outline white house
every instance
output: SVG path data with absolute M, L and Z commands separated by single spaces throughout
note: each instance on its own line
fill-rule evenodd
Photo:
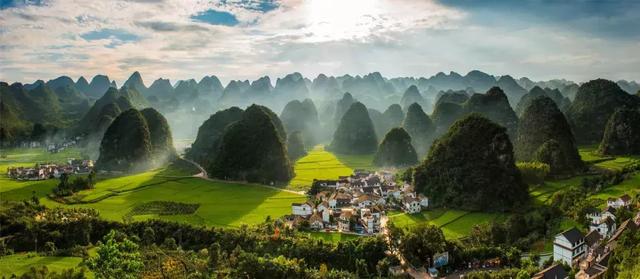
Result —
M 353 213 L 352 211 L 348 210 L 343 210 L 341 214 L 340 215 L 338 222 L 338 229 L 342 231 L 350 231 L 350 220 Z
M 410 214 L 419 213 L 421 210 L 421 206 L 419 200 L 413 197 L 409 196 L 405 196 L 403 200 L 403 204 L 404 210 L 405 212 Z
M 590 231 L 598 231 L 599 234 L 605 237 L 610 237 L 616 230 L 616 223 L 612 218 L 608 217 L 598 220 L 598 222 L 590 224 Z
M 425 196 L 423 194 L 419 194 L 418 197 L 418 199 L 420 203 L 421 207 L 426 208 L 429 206 L 429 199 Z
M 618 198 L 609 198 L 607 201 L 607 205 L 614 208 L 627 207 L 629 206 L 631 202 L 631 197 L 628 195 L 626 194 Z
M 323 202 L 317 205 L 316 210 L 318 212 L 322 212 L 326 210 L 330 209 L 329 203 L 327 201 L 323 201 Z
M 357 198 L 355 202 L 353 203 L 360 209 L 365 208 L 370 206 L 373 205 L 374 202 L 369 195 L 365 194 Z
M 302 216 L 308 216 L 312 214 L 313 212 L 313 207 L 308 203 L 292 203 L 292 213 L 293 215 Z
M 574 260 L 578 259 L 584 255 L 586 250 L 585 239 L 581 232 L 574 227 L 555 236 L 553 254 L 554 260 L 559 260 L 573 267 Z
M 616 218 L 615 214 L 617 210 L 613 207 L 608 206 L 601 214 L 601 219 L 610 218 L 614 220 L 615 222 Z
M 321 213 L 323 222 L 328 223 L 332 222 L 331 221 L 330 216 L 331 218 L 331 210 L 325 210 L 321 211 Z
M 314 213 L 309 219 L 310 228 L 317 230 L 320 230 L 324 228 L 323 218 L 317 213 Z

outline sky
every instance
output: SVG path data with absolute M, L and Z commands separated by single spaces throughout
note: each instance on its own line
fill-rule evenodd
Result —
M 322 72 L 329 75 L 360 75 L 377 71 L 388 77 L 428 77 L 437 73 L 453 71 L 463 74 L 475 69 L 496 75 L 526 76 L 534 80 L 564 78 L 580 82 L 596 78 L 640 80 L 640 1 L 600 1 L 594 0 L 572 1 L 548 0 L 517 1 L 501 0 L 485 1 L 459 0 L 190 0 L 0 0 L 0 80 L 30 83 L 37 79 L 48 80 L 64 74 L 75 79 L 84 75 L 89 81 L 95 74 L 105 74 L 121 84 L 135 71 L 140 71 L 147 86 L 160 77 L 176 80 L 216 75 L 225 83 L 232 79 L 256 79 L 267 74 L 273 79 L 298 71 L 311 79 Z

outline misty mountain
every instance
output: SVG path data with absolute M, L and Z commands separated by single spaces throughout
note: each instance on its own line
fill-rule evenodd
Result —
M 111 87 L 117 88 L 109 79 L 106 75 L 96 75 L 96 76 L 92 78 L 91 82 L 89 83 L 89 87 L 86 93 L 89 96 L 95 98 L 99 98 Z
M 139 72 L 135 71 L 123 85 L 123 87 L 125 87 L 132 88 L 136 90 L 140 93 L 144 95 L 147 93 L 147 87 L 145 86 L 141 76 Z

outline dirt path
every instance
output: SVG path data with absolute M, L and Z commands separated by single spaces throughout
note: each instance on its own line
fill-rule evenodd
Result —
M 201 171 L 197 174 L 192 176 L 195 177 L 214 182 L 231 183 L 244 184 L 249 185 L 253 185 L 272 189 L 286 192 L 298 195 L 306 195 L 305 191 L 297 191 L 285 189 L 280 188 L 272 186 L 260 184 L 249 183 L 242 181 L 238 181 L 222 180 L 211 178 L 208 175 L 207 171 L 200 165 L 196 162 L 185 158 L 182 159 L 192 164 Z

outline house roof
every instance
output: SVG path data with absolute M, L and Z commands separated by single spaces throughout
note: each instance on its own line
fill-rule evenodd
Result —
M 598 231 L 596 230 L 594 230 L 590 232 L 585 236 L 585 241 L 588 246 L 591 247 L 595 244 L 599 242 L 602 238 L 602 237 Z
M 585 210 L 587 214 L 598 214 L 600 213 L 599 209 L 598 209 L 595 207 L 589 207 Z
M 564 269 L 560 264 L 555 264 L 535 274 L 532 278 L 535 279 L 563 279 L 567 277 L 567 273 Z
M 371 200 L 370 196 L 366 194 L 359 196 L 356 201 L 358 203 Z
M 406 203 L 410 203 L 418 201 L 418 200 L 412 197 L 408 196 L 404 196 L 403 200 L 405 204 Z
M 616 211 L 617 210 L 613 207 L 609 206 L 602 212 L 608 212 L 615 215 Z
M 309 222 L 312 223 L 318 222 L 322 223 L 323 221 L 322 217 L 319 214 L 315 213 L 309 218 Z
M 609 243 L 613 242 L 611 241 L 616 241 L 622 234 L 625 231 L 629 229 L 633 231 L 634 231 L 637 229 L 637 225 L 629 219 L 622 223 L 611 238 L 610 237 Z
M 621 195 L 620 199 L 625 202 L 627 202 L 631 200 L 631 197 L 627 194 L 626 194 L 622 196 Z
M 574 243 L 579 242 L 583 237 L 582 233 L 576 228 L 574 227 L 561 233 L 561 235 L 565 237 L 569 242 Z
M 608 228 L 612 228 L 612 227 L 615 223 L 615 221 L 609 217 L 606 217 L 604 221 L 602 222 L 606 224 Z

